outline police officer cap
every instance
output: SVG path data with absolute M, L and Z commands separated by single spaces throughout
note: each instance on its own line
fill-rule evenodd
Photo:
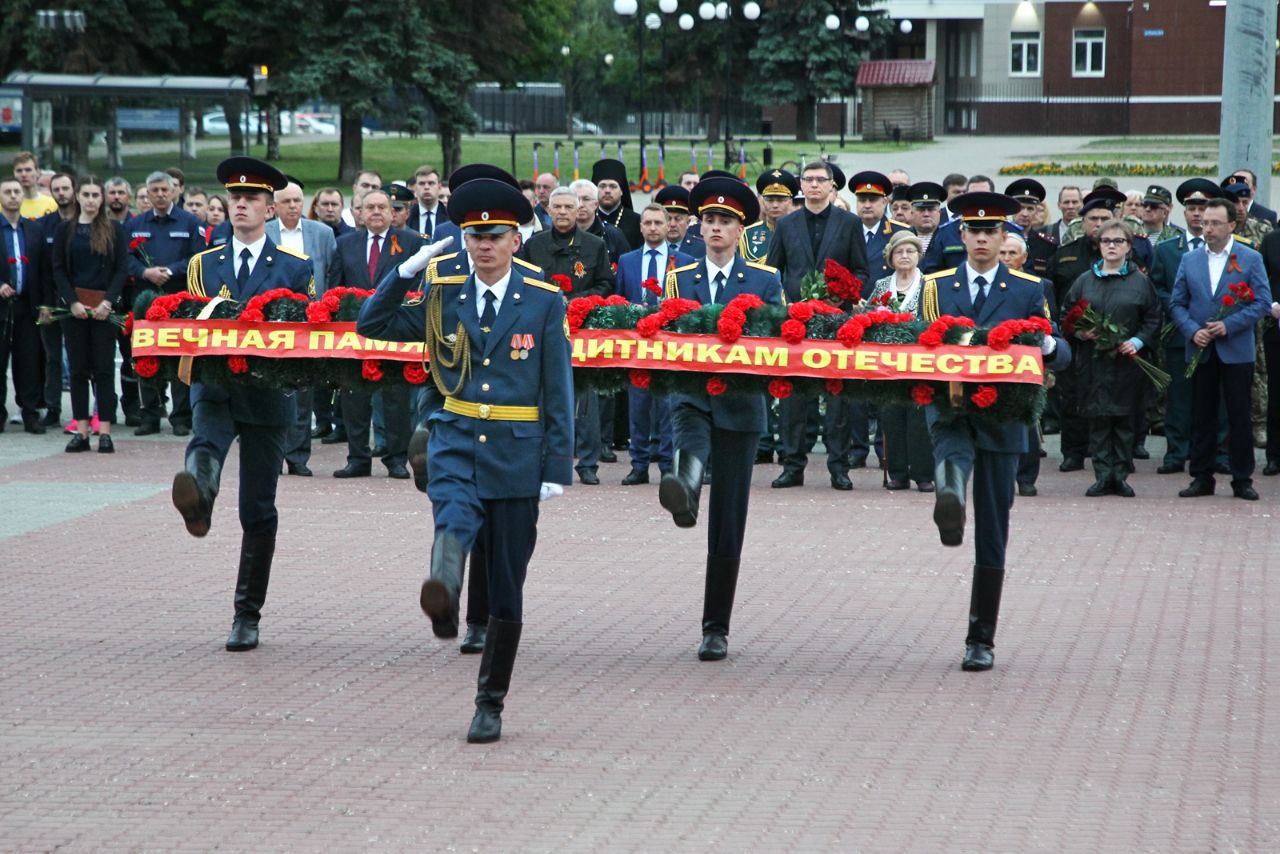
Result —
M 845 175 L 838 165 L 832 161 L 827 161 L 832 171 L 833 186 L 836 191 L 842 190 L 846 185 L 847 181 Z
M 686 189 L 678 185 L 668 185 L 656 193 L 653 199 L 654 203 L 661 205 L 670 212 L 688 213 L 690 209 L 689 204 L 690 192 Z
M 690 204 L 700 217 L 708 213 L 718 213 L 730 215 L 745 223 L 753 223 L 759 219 L 759 203 L 753 191 L 739 180 L 735 178 L 714 177 L 701 180 L 690 192 Z
M 1021 178 L 1009 184 L 1005 190 L 1005 194 L 1025 204 L 1037 204 L 1044 201 L 1047 194 L 1043 184 L 1031 178 Z
M 1241 182 L 1231 182 L 1224 185 L 1223 190 L 1227 198 L 1234 199 L 1251 197 L 1252 191 L 1248 184 Z
M 519 190 L 518 180 L 508 172 L 499 167 L 483 163 L 473 163 L 458 167 L 449 177 L 448 186 L 451 193 L 456 191 L 463 183 L 479 178 L 485 178 L 502 181 Z
M 1095 189 L 1084 197 L 1081 212 L 1081 216 L 1097 209 L 1104 209 L 1113 212 L 1116 207 L 1126 201 L 1126 195 L 1117 189 L 1106 186 L 1102 186 Z
M 448 203 L 449 219 L 466 233 L 477 234 L 494 234 L 508 231 L 533 218 L 533 211 L 528 200 L 518 188 L 505 182 L 491 178 L 477 178 L 466 182 L 453 191 Z
M 908 197 L 912 202 L 914 208 L 933 208 L 940 207 L 946 199 L 946 190 L 942 185 L 932 182 L 918 182 L 908 187 Z
M 874 171 L 863 171 L 854 175 L 848 185 L 851 192 L 857 195 L 888 196 L 892 191 L 892 182 L 884 175 Z
M 1159 185 L 1150 185 L 1145 191 L 1143 199 L 1143 203 L 1170 205 L 1172 202 L 1172 195 L 1168 189 Z
M 799 192 L 799 182 L 788 170 L 774 169 L 761 174 L 756 181 L 756 190 L 761 197 L 768 196 L 792 198 Z
M 1180 184 L 1176 190 L 1176 197 L 1179 203 L 1184 205 L 1198 202 L 1202 204 L 1211 199 L 1223 197 L 1223 192 L 1219 185 L 1208 179 L 1202 178 L 1192 178 Z
M 305 183 L 300 179 L 295 176 L 285 173 L 286 182 L 297 185 L 300 190 L 305 190 Z
M 910 201 L 910 185 L 902 184 L 895 184 L 891 194 L 891 199 L 893 202 L 906 201 Z
M 738 176 L 726 170 L 720 169 L 710 169 L 700 175 L 700 180 L 704 180 L 710 178 L 729 178 L 738 181 L 742 181 Z
M 413 202 L 415 198 L 413 191 L 403 184 L 393 183 L 385 184 L 380 188 L 382 192 L 386 193 L 393 208 L 401 208 L 405 207 Z
M 284 189 L 289 181 L 282 172 L 269 164 L 255 158 L 243 156 L 226 158 L 218 166 L 216 172 L 218 181 L 229 191 L 237 191 L 254 190 L 271 193 Z
M 965 224 L 976 226 L 991 226 L 1004 224 L 1007 217 L 1019 212 L 1021 207 L 1020 203 L 1007 195 L 993 192 L 976 191 L 960 194 L 949 201 L 947 208 Z

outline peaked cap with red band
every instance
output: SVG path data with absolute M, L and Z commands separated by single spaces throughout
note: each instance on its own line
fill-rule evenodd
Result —
M 1007 217 L 1020 212 L 1021 206 L 1018 201 L 1004 194 L 982 191 L 959 194 L 948 202 L 948 209 L 964 223 L 979 226 L 991 226 L 1004 224 Z
M 745 224 L 757 222 L 760 211 L 759 203 L 753 190 L 736 178 L 715 177 L 702 179 L 690 192 L 690 205 L 699 217 L 709 213 L 723 213 L 739 219 Z
M 237 156 L 225 159 L 218 166 L 216 172 L 218 181 L 229 191 L 254 190 L 271 193 L 284 189 L 288 183 L 287 177 L 279 170 L 267 163 L 252 157 Z
M 487 233 L 501 233 L 515 228 L 533 218 L 533 212 L 528 200 L 518 188 L 501 180 L 490 178 L 476 178 L 460 185 L 452 194 L 448 203 L 448 212 L 450 220 L 465 232 L 474 234 Z

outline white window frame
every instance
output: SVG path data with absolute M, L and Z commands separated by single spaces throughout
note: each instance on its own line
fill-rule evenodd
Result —
M 1014 31 L 1010 33 L 1009 60 L 1009 76 L 1017 78 L 1038 78 L 1042 75 L 1043 55 L 1043 37 L 1040 31 Z M 1019 45 L 1022 49 L 1022 70 L 1015 69 L 1014 51 Z M 1035 48 L 1035 58 L 1034 69 L 1028 69 L 1028 50 L 1031 46 Z
M 1073 30 L 1071 62 L 1072 76 L 1078 78 L 1100 78 L 1105 77 L 1106 47 L 1106 28 L 1081 28 Z M 1082 45 L 1088 46 L 1090 55 L 1092 54 L 1094 45 L 1100 45 L 1100 68 L 1096 70 L 1090 69 L 1081 72 L 1076 66 L 1076 55 L 1078 48 Z

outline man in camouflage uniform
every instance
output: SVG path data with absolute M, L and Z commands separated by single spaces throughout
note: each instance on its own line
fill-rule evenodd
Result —
M 1269 222 L 1250 214 L 1253 195 L 1252 189 L 1248 184 L 1229 179 L 1222 185 L 1227 198 L 1235 202 L 1237 215 L 1234 237 L 1255 249 L 1260 249 L 1263 238 L 1274 229 Z M 1255 335 L 1256 357 L 1252 388 L 1251 407 L 1251 422 L 1255 447 L 1266 447 L 1266 415 L 1268 396 L 1266 366 L 1262 338 L 1264 318 L 1260 323 Z

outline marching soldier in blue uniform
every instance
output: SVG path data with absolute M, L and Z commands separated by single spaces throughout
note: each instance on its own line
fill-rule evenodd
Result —
M 680 252 L 698 258 L 704 257 L 706 250 L 705 243 L 689 225 L 689 191 L 678 185 L 667 185 L 654 196 L 654 202 L 664 207 L 668 214 L 667 241 L 672 252 Z
M 746 261 L 763 263 L 767 256 L 771 239 L 778 220 L 793 211 L 792 200 L 800 190 L 799 180 L 787 170 L 775 169 L 763 173 L 757 178 L 756 187 L 760 202 L 762 218 L 745 229 L 739 245 L 739 253 Z
M 523 585 L 536 538 L 539 501 L 561 494 L 573 473 L 573 392 L 565 305 L 559 289 L 523 272 L 511 259 L 519 245 L 518 226 L 532 217 L 531 207 L 520 191 L 501 180 L 478 178 L 459 186 L 449 201 L 449 218 L 462 229 L 474 270 L 463 285 L 453 288 L 430 285 L 423 306 L 401 306 L 412 280 L 443 247 L 443 241 L 425 247 L 386 276 L 362 310 L 356 329 L 363 335 L 385 340 L 426 341 L 432 378 L 444 405 L 430 416 L 428 487 L 436 527 L 429 576 L 423 584 L 419 601 L 439 638 L 458 635 L 458 602 L 465 556 L 479 537 L 485 538 L 490 616 L 479 672 L 475 714 L 467 737 L 470 742 L 492 742 L 501 736 L 501 717 L 522 629 Z
M 673 471 L 663 476 L 659 490 L 660 505 L 671 513 L 677 526 L 693 527 L 697 522 L 704 471 L 710 465 L 711 474 L 707 567 L 701 644 L 697 653 L 701 660 L 719 660 L 727 657 L 727 639 L 747 518 L 749 490 L 758 440 L 766 425 L 766 402 L 763 395 L 713 397 L 702 390 L 695 394 L 673 395 L 672 404 L 675 449 Z M 739 294 L 754 294 L 770 305 L 782 304 L 781 282 L 775 269 L 741 259 L 736 252 L 744 224 L 758 217 L 758 203 L 751 189 L 731 177 L 700 180 L 691 193 L 691 203 L 701 218 L 708 255 L 698 262 L 668 272 L 665 296 L 696 300 L 704 304 L 726 304 Z
M 889 196 L 893 188 L 888 178 L 879 172 L 864 171 L 853 175 L 849 186 L 855 196 L 856 206 L 855 212 L 861 222 L 869 268 L 865 291 L 869 295 L 876 282 L 891 272 L 886 263 L 884 249 L 892 235 L 900 231 L 911 231 L 910 225 L 889 218 L 886 211 Z
M 274 554 L 278 521 L 275 497 L 289 430 L 295 419 L 295 402 L 291 393 L 242 385 L 217 385 L 195 381 L 190 392 L 193 415 L 193 436 L 186 450 L 185 469 L 173 477 L 172 500 L 192 536 L 203 537 L 208 533 L 224 460 L 238 436 L 240 461 L 239 516 L 243 533 L 234 603 L 235 618 L 225 647 L 232 652 L 252 649 L 258 645 L 258 628 Z M 249 157 L 232 157 L 220 163 L 216 175 L 228 191 L 232 237 L 228 243 L 194 255 L 187 266 L 186 288 L 190 293 L 244 303 L 256 295 L 281 287 L 314 297 L 313 268 L 308 257 L 272 243 L 265 234 L 266 217 L 276 191 L 286 188 L 286 176 L 270 165 Z
M 1005 557 L 1019 456 L 1028 449 L 1026 425 L 991 421 L 976 415 L 942 416 L 935 405 L 925 410 L 933 442 L 936 467 L 936 493 L 934 519 L 944 546 L 960 546 L 964 540 L 966 486 L 973 475 L 975 563 L 963 670 L 989 670 L 993 665 L 993 645 L 1004 577 Z M 1006 320 L 1050 316 L 1040 278 L 1010 269 L 997 260 L 1005 234 L 1006 216 L 1016 211 L 1019 203 L 1001 194 L 974 191 L 953 198 L 948 205 L 959 221 L 968 260 L 960 268 L 944 270 L 926 277 L 920 305 L 921 318 L 930 322 L 944 315 L 971 317 L 979 327 L 992 327 Z M 1070 348 L 1060 337 L 1046 336 L 1042 349 L 1048 367 L 1070 363 Z

